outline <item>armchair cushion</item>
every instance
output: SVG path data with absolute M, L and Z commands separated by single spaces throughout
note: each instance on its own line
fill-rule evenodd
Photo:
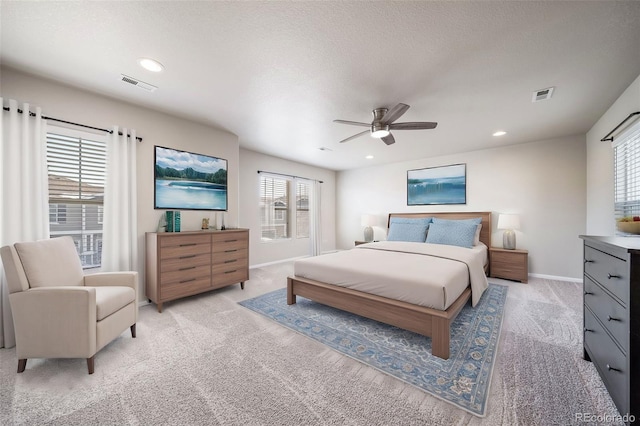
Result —
M 75 246 L 71 237 L 66 236 L 41 241 L 17 243 L 14 245 L 24 269 L 30 288 L 61 286 L 82 286 L 84 282 L 84 276 L 81 264 Z
M 136 297 L 135 292 L 132 288 L 121 286 L 110 286 L 106 287 L 94 287 L 96 294 L 96 307 L 97 311 L 96 316 L 97 321 L 100 321 L 129 304 L 135 301 Z

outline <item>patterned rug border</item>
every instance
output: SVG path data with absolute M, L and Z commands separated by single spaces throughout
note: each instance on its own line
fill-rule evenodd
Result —
M 486 417 L 487 400 L 490 390 L 501 333 L 504 316 L 504 308 L 508 287 L 500 284 L 490 283 L 477 306 L 472 309 L 468 303 L 460 313 L 454 322 L 451 333 L 451 357 L 446 361 L 431 355 L 431 339 L 418 334 L 339 310 L 298 296 L 298 302 L 292 306 L 286 305 L 286 288 L 275 290 L 256 297 L 237 302 L 242 306 L 269 319 L 274 322 L 301 335 L 316 341 L 339 353 L 387 375 L 417 388 L 426 393 L 478 417 Z M 283 320 L 281 315 L 279 319 L 260 309 L 255 303 L 276 298 L 286 308 L 296 309 L 307 304 L 303 309 L 311 308 L 330 314 L 339 316 L 346 321 L 349 317 L 357 322 L 372 323 L 388 331 L 393 330 L 412 341 L 428 339 L 419 343 L 421 348 L 427 351 L 416 360 L 438 365 L 434 373 L 448 373 L 461 370 L 461 366 L 456 370 L 454 365 L 462 363 L 465 359 L 473 362 L 469 357 L 463 358 L 457 356 L 461 345 L 453 338 L 457 336 L 456 330 L 460 328 L 459 322 L 471 312 L 473 322 L 468 324 L 468 328 L 475 326 L 477 332 L 481 322 L 480 311 L 474 311 L 479 308 L 487 310 L 489 301 L 492 297 L 499 298 L 499 323 L 494 325 L 491 331 L 491 338 L 487 344 L 487 350 L 486 357 L 490 365 L 483 375 L 478 373 L 478 378 L 485 377 L 487 384 L 483 390 L 478 389 L 484 396 L 479 406 L 467 401 L 467 405 L 452 399 L 445 392 L 440 394 L 435 390 L 423 386 L 397 374 L 387 371 L 373 362 L 353 355 L 333 344 L 325 338 L 321 338 L 299 328 L 299 324 L 288 324 L 291 318 L 287 317 Z M 470 389 L 473 384 L 466 381 L 464 376 L 462 380 L 452 381 L 455 387 L 462 391 Z M 289 315 L 302 317 L 299 312 L 293 312 L 289 311 Z M 476 334 L 465 331 L 462 337 Z M 324 327 L 332 327 L 323 322 Z M 484 357 L 473 360 L 480 361 Z M 392 351 L 386 346 L 385 350 Z

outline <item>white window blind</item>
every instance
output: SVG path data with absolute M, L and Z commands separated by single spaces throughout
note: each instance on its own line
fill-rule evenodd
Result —
M 640 122 L 638 122 L 618 138 L 614 144 L 614 178 L 615 216 L 616 220 L 623 218 L 632 218 L 635 216 L 640 216 Z
M 261 220 L 261 237 L 262 241 L 285 239 L 290 237 L 289 232 L 290 227 L 289 222 L 289 180 L 266 176 L 260 176 L 260 198 Z
M 106 166 L 106 141 L 92 140 L 77 136 L 47 133 L 47 157 L 49 192 L 50 236 L 55 237 L 70 235 L 74 241 L 84 268 L 99 267 L 101 263 L 102 241 L 102 220 Z
M 309 192 L 310 188 L 308 183 L 298 181 L 296 185 L 296 234 L 297 238 L 309 238 Z

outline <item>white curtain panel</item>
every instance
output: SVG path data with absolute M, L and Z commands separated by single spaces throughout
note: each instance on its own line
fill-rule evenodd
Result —
M 121 136 L 116 125 L 107 146 L 107 169 L 105 187 L 102 259 L 102 271 L 108 272 L 127 271 L 137 271 L 137 211 L 136 156 L 136 130 L 121 129 Z M 128 132 L 131 137 L 126 137 Z
M 9 111 L 2 111 L 0 122 L 0 218 L 0 247 L 18 242 L 31 241 L 49 238 L 48 201 L 48 184 L 46 154 L 46 121 L 42 120 L 40 108 L 33 108 L 28 104 L 19 105 L 16 100 L 8 100 Z M 0 266 L 0 347 L 15 347 L 15 336 L 4 269 Z M 0 102 L 5 107 L 5 100 L 0 97 Z M 17 111 L 22 109 L 22 115 Z M 32 112 L 36 116 L 29 116 Z
M 310 187 L 310 207 L 309 205 L 310 213 L 310 231 L 311 253 L 312 256 L 316 256 L 322 254 L 322 239 L 321 216 L 321 192 L 322 184 L 318 181 L 312 181 Z

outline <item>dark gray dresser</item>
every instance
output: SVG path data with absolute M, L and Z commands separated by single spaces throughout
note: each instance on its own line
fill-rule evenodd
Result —
M 640 238 L 628 237 L 614 237 L 580 236 L 584 241 L 584 358 L 593 362 L 618 409 L 622 415 L 629 414 L 634 415 L 637 420 L 640 416 Z

